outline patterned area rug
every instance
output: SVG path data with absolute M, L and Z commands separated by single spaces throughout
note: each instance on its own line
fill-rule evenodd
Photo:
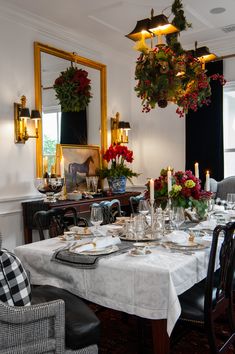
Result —
M 96 305 L 92 305 L 92 307 L 101 321 L 101 341 L 99 347 L 99 354 L 152 354 L 153 352 L 151 334 L 151 326 L 148 320 L 144 321 L 143 330 L 143 339 L 142 352 L 141 349 L 141 341 L 137 339 L 140 338 L 140 333 L 137 328 L 139 328 L 137 318 L 133 316 L 129 316 L 116 311 L 102 308 L 96 308 Z M 178 326 L 175 337 L 178 337 L 178 333 L 181 332 L 180 339 L 172 341 L 171 345 L 170 354 L 210 354 L 209 347 L 206 336 L 204 335 L 202 331 L 194 330 L 187 330 L 182 337 L 182 331 L 186 327 Z M 221 318 L 217 326 L 217 331 L 220 337 L 220 338 L 225 336 L 227 332 L 227 328 L 225 326 L 223 318 Z M 231 346 L 227 353 L 228 354 L 235 354 L 235 347 Z

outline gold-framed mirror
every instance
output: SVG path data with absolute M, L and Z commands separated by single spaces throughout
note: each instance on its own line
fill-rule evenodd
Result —
M 38 42 L 34 42 L 34 60 L 35 82 L 35 106 L 41 113 L 43 116 L 43 107 L 45 106 L 43 103 L 43 90 L 54 88 L 52 86 L 44 87 L 43 82 L 43 74 L 45 77 L 46 69 L 42 66 L 46 57 L 46 62 L 50 62 L 50 67 L 52 64 L 51 62 L 55 57 L 57 68 L 52 70 L 58 74 L 62 71 L 58 60 L 62 59 L 66 63 L 67 67 L 74 63 L 82 66 L 89 70 L 89 68 L 93 71 L 97 81 L 95 86 L 98 92 L 96 102 L 97 106 L 92 109 L 94 119 L 95 119 L 94 115 L 98 117 L 97 125 L 99 128 L 99 145 L 101 146 L 101 150 L 105 150 L 107 147 L 107 98 L 106 65 L 75 54 L 44 44 Z M 42 177 L 43 173 L 43 129 L 41 121 L 38 128 L 39 130 L 39 137 L 36 141 L 36 177 Z M 88 144 L 94 143 L 88 140 Z M 94 125 L 92 121 L 92 126 Z

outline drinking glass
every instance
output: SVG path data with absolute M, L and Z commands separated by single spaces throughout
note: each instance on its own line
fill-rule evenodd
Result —
M 139 203 L 138 210 L 140 214 L 144 215 L 144 216 L 148 214 L 150 209 L 150 205 L 148 200 L 142 199 L 144 200 L 140 200 Z
M 136 242 L 137 241 L 143 239 L 145 235 L 146 225 L 145 219 L 144 215 L 138 214 L 140 215 L 135 216 L 133 221 L 134 233 Z
M 91 177 L 87 176 L 86 178 L 87 190 L 89 193 L 91 190 L 92 181 Z
M 173 207 L 172 212 L 172 222 L 176 229 L 177 230 L 179 230 L 180 225 L 184 223 L 185 219 L 184 208 L 182 207 Z
M 103 221 L 103 214 L 102 207 L 100 206 L 92 206 L 91 209 L 91 214 L 90 219 L 91 223 L 95 226 L 95 234 L 98 234 L 98 228 Z
M 233 209 L 235 205 L 235 193 L 228 193 L 227 196 L 227 209 Z
M 98 183 L 98 181 L 99 177 L 97 176 L 92 176 L 91 178 L 92 188 L 92 192 L 97 193 Z

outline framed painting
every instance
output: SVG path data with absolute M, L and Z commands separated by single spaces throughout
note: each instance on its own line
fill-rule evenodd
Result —
M 81 192 L 82 191 L 87 189 L 86 182 L 86 176 L 96 176 L 96 171 L 100 166 L 100 147 L 95 145 L 71 145 L 57 144 L 56 151 L 56 172 L 61 175 L 65 177 L 65 182 L 66 192 L 71 192 L 78 188 Z

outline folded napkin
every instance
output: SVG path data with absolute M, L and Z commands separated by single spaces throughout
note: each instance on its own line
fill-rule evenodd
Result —
M 193 228 L 191 229 L 198 230 L 204 229 L 213 231 L 217 224 L 217 221 L 215 219 L 212 219 L 204 221 L 201 222 Z
M 91 235 L 91 232 L 89 228 L 87 227 L 72 226 L 70 229 L 70 231 L 74 232 L 81 235 Z
M 216 205 L 216 203 L 213 207 L 213 211 L 224 211 L 225 209 L 224 205 Z
M 165 237 L 164 236 L 164 240 L 169 241 L 167 242 L 184 243 L 188 242 L 189 238 L 189 234 L 183 231 L 179 230 L 176 230 L 172 232 Z
M 108 237 L 99 238 L 95 238 L 90 242 L 85 243 L 80 245 L 71 247 L 70 251 L 74 252 L 75 253 L 80 253 L 86 251 L 103 249 L 103 248 L 121 243 L 119 237 L 106 236 Z

